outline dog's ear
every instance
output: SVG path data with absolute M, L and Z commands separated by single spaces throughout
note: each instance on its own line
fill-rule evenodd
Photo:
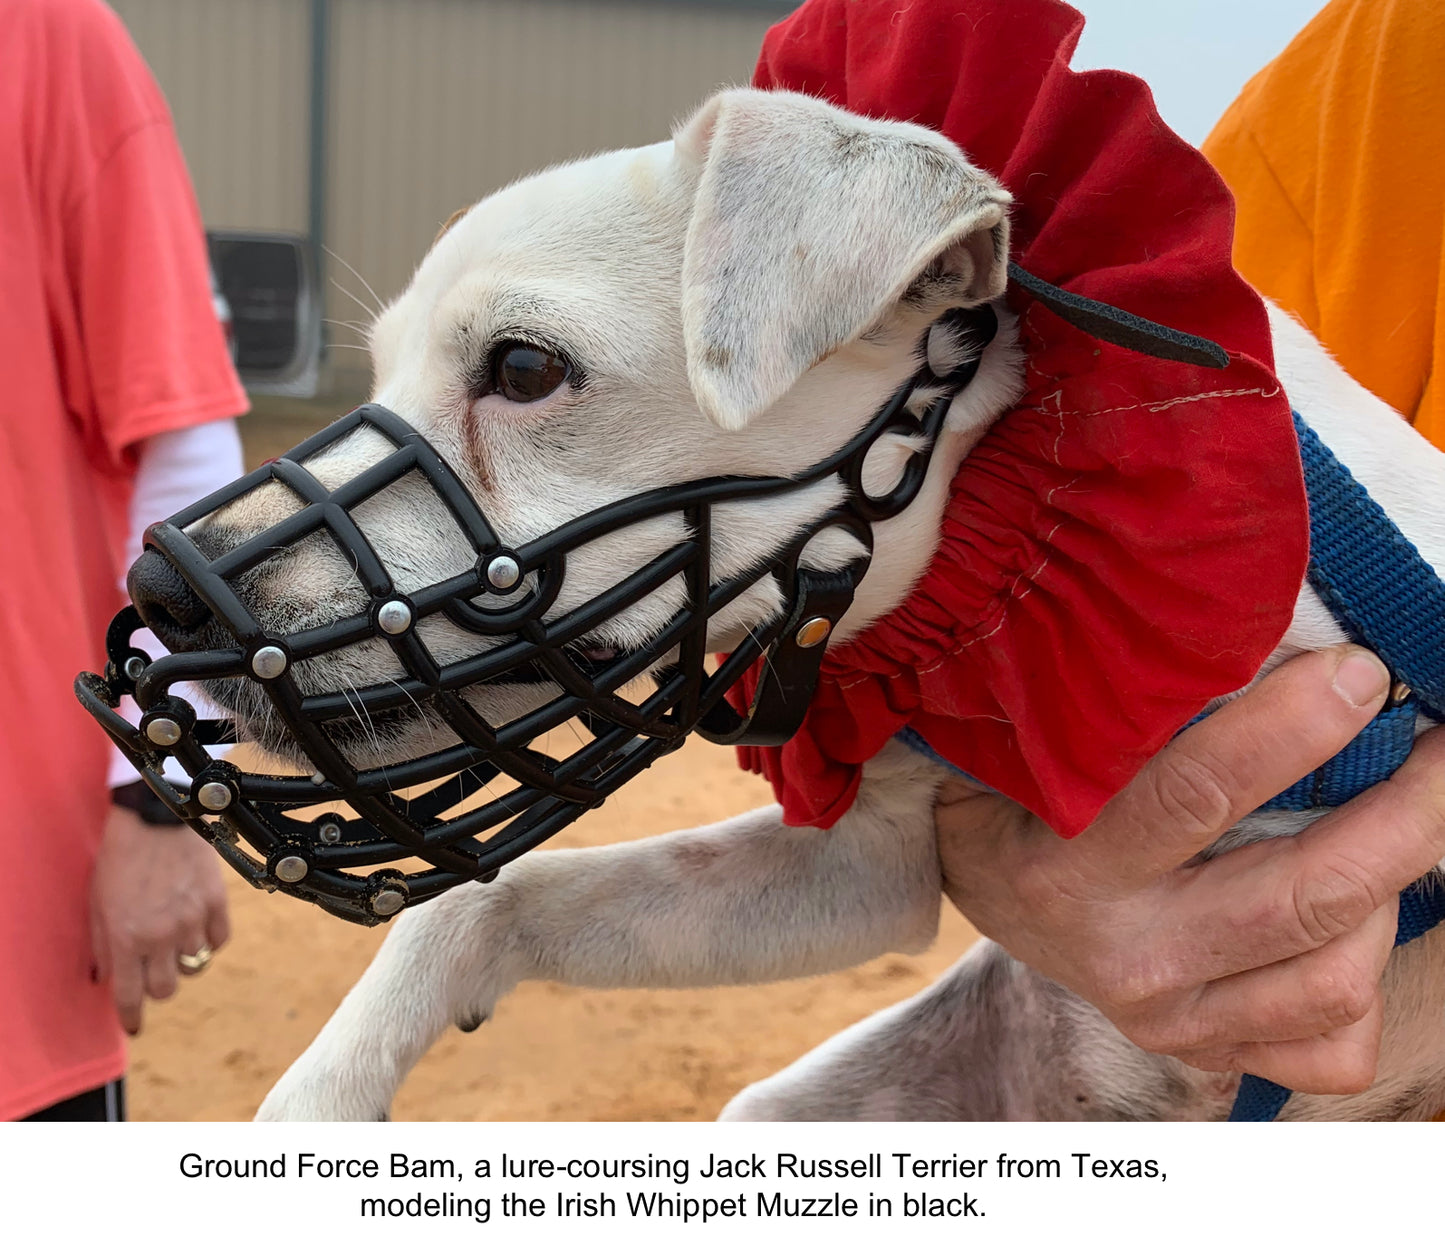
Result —
M 682 321 L 689 380 L 700 409 L 722 428 L 739 429 L 775 403 L 807 370 L 867 329 L 903 297 L 926 309 L 976 304 L 1001 294 L 1007 281 L 1007 192 L 941 135 L 914 125 L 866 120 L 804 95 L 737 88 L 716 95 L 674 134 L 677 157 L 697 179 L 682 273 Z
M 441 226 L 432 243 L 433 247 L 446 235 L 457 222 L 469 212 L 472 205 L 468 205 L 455 210 Z

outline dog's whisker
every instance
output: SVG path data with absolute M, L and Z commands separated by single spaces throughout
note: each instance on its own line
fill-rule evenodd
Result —
M 588 742 L 579 728 L 575 719 L 568 719 L 567 725 L 577 739 L 580 746 L 585 748 Z
M 336 289 L 351 299 L 364 311 L 370 316 L 374 316 L 378 313 L 357 295 L 333 277 L 329 280 Z
M 428 734 L 428 742 L 434 752 L 436 747 L 436 735 L 431 716 L 397 679 L 392 677 L 385 677 L 386 682 L 396 687 L 410 702 L 417 712 L 420 722 L 426 727 Z
M 355 685 L 347 678 L 343 676 L 350 690 L 346 688 L 339 689 L 347 704 L 353 718 L 355 718 L 359 726 L 365 726 L 361 718 L 359 710 L 352 700 L 352 694 L 355 690 Z
M 357 321 L 340 320 L 322 316 L 321 323 L 339 328 L 344 328 L 356 333 L 364 338 L 368 336 L 368 328 L 363 322 Z
M 384 310 L 384 303 L 363 275 L 352 265 L 338 254 L 323 244 L 323 250 L 332 258 L 340 263 L 360 281 L 375 303 L 375 314 L 380 315 Z M 374 309 L 366 308 L 369 312 Z
M 349 676 L 341 676 L 356 697 L 356 705 L 353 710 L 358 722 L 369 737 L 379 763 L 384 755 L 380 738 L 370 714 L 365 705 L 359 690 Z M 349 706 L 351 703 L 350 696 L 346 697 Z
M 762 651 L 762 656 L 766 669 L 776 678 L 776 672 L 768 655 L 768 648 L 762 646 L 753 628 L 749 627 L 745 629 L 746 633 L 755 644 L 759 644 Z

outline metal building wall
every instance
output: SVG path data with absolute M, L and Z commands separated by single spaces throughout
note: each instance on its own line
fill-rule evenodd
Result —
M 520 176 L 569 157 L 667 138 L 670 127 L 719 85 L 748 81 L 764 31 L 790 7 L 786 0 L 330 0 L 324 242 L 386 299 L 401 291 L 443 221 L 455 210 Z M 311 69 L 311 0 L 113 0 L 170 101 L 208 227 L 307 232 Z M 327 260 L 323 280 L 329 337 L 339 345 L 360 340 L 340 323 L 366 318 L 341 285 L 370 303 L 362 282 L 335 260 Z M 329 358 L 344 387 L 358 385 L 366 358 L 355 350 L 335 350 Z
M 309 53 L 309 0 L 108 0 L 123 19 L 168 97 L 207 226 L 305 232 L 307 224 Z
M 748 81 L 763 32 L 780 14 L 755 8 L 580 0 L 338 0 L 333 6 L 329 247 L 357 268 L 384 298 L 400 291 L 446 217 L 520 176 L 571 156 L 666 139 L 673 121 L 684 116 L 717 85 Z M 341 270 L 332 275 L 354 287 L 353 277 Z

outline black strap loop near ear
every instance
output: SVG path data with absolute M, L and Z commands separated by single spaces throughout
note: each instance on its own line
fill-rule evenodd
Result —
M 1175 330 L 1112 306 L 1057 287 L 1029 273 L 1014 262 L 1009 262 L 1009 278 L 1063 319 L 1093 337 L 1151 357 L 1220 369 L 1228 367 L 1229 359 L 1224 349 L 1209 339 Z

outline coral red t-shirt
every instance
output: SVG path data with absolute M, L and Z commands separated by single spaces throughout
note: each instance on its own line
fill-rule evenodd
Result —
M 103 630 L 120 601 L 118 586 L 137 443 L 151 435 L 235 415 L 246 407 L 212 307 L 201 220 L 163 97 L 116 15 L 98 0 L 5 0 L 0 6 L 0 856 L 5 866 L 0 896 L 0 1119 L 22 1116 L 120 1075 L 126 1054 L 108 985 L 92 983 L 88 896 L 94 858 L 108 804 L 106 743 L 69 691 L 75 673 L 103 661 Z

